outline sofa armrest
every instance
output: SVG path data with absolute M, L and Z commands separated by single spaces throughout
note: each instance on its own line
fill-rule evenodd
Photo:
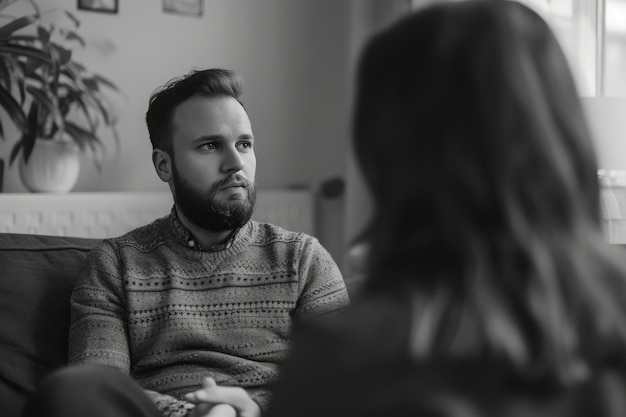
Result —
M 67 362 L 67 340 L 69 325 L 69 298 L 80 267 L 87 254 L 101 240 L 84 238 L 5 233 L 0 235 L 0 347 L 2 358 L 0 362 L 0 394 L 2 415 L 6 417 L 19 417 L 28 396 L 35 388 L 43 376 Z

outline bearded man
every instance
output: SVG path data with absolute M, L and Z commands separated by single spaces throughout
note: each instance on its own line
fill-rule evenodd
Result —
M 221 69 L 197 70 L 169 82 L 152 94 L 146 119 L 153 148 L 152 158 L 158 177 L 169 185 L 175 203 L 169 215 L 119 237 L 105 240 L 89 256 L 71 298 L 71 326 L 69 338 L 69 361 L 72 366 L 47 379 L 39 404 L 52 397 L 66 397 L 61 408 L 37 405 L 46 415 L 163 416 L 260 416 L 269 399 L 269 388 L 288 349 L 293 319 L 304 316 L 325 314 L 345 307 L 349 303 L 345 285 L 334 260 L 314 237 L 251 220 L 255 201 L 256 142 L 246 110 L 240 101 L 241 83 L 236 73 Z

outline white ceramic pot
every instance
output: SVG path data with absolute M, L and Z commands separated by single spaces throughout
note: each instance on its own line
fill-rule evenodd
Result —
M 64 193 L 71 191 L 77 182 L 80 171 L 80 154 L 78 146 L 71 141 L 54 139 L 37 139 L 27 164 L 25 163 L 22 156 L 19 157 L 19 171 L 21 179 L 25 187 L 32 192 L 41 192 Z

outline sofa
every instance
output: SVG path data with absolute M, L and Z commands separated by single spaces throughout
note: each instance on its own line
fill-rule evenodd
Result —
M 45 375 L 67 363 L 67 338 L 69 326 L 69 300 L 73 286 L 83 260 L 92 248 L 99 243 L 99 239 L 10 233 L 0 233 L 0 356 L 0 416 L 5 417 L 19 417 L 30 394 Z

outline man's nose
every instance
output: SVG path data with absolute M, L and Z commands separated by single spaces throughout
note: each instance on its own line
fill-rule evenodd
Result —
M 243 169 L 244 165 L 242 157 L 238 150 L 235 148 L 230 148 L 226 151 L 224 159 L 222 163 L 222 171 L 225 173 L 234 173 L 239 171 Z

